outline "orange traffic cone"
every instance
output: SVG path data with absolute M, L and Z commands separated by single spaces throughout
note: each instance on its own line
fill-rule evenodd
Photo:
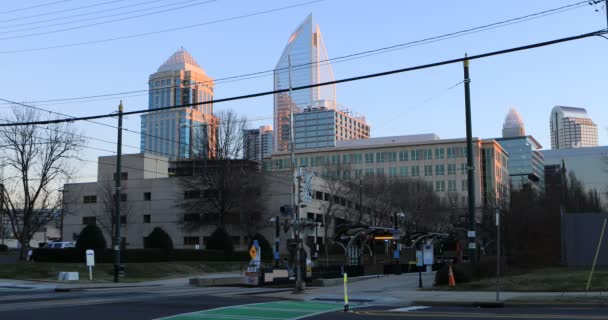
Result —
M 449 265 L 449 271 L 448 275 L 449 281 L 449 287 L 455 287 L 456 283 L 455 284 L 455 279 L 453 274 L 452 267 L 453 266 Z

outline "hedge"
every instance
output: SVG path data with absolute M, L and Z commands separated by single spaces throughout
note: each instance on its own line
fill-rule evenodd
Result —
M 0 244 L 0 252 L 4 252 L 8 251 L 8 246 L 4 244 Z
M 227 259 L 222 250 L 201 250 L 179 249 L 170 250 L 158 249 L 129 249 L 121 251 L 121 262 L 130 263 L 160 262 L 173 261 L 239 261 L 246 262 L 250 260 L 249 252 L 244 251 L 236 251 Z M 70 262 L 74 263 L 85 262 L 85 254 L 81 251 L 75 248 L 56 249 L 50 248 L 39 248 L 33 250 L 32 257 L 34 261 L 45 262 Z M 110 263 L 114 262 L 114 250 L 107 249 L 102 252 L 95 252 L 95 257 L 96 263 Z

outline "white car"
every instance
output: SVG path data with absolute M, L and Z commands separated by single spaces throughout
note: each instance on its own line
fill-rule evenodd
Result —
M 43 248 L 65 249 L 63 248 L 74 248 L 76 244 L 74 243 L 76 242 L 50 242 Z

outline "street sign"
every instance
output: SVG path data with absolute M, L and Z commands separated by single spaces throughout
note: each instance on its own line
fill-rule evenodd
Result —
M 476 232 L 473 230 L 471 230 L 467 232 L 468 238 L 474 238 L 476 236 Z
M 434 249 L 431 240 L 424 245 L 423 251 L 423 255 L 424 265 L 433 265 L 434 263 Z
M 472 242 L 470 244 L 469 242 L 468 248 L 471 249 L 476 249 L 476 243 Z
M 86 265 L 89 267 L 95 266 L 95 263 L 94 250 L 86 250 Z
M 256 250 L 255 246 L 252 246 L 249 251 L 250 256 L 252 260 L 256 258 L 257 254 L 257 248 Z

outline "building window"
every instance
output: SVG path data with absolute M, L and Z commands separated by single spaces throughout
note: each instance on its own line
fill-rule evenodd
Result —
M 94 216 L 86 216 L 82 217 L 82 224 L 87 225 L 95 225 L 96 223 L 96 217 Z
M 437 148 L 439 149 L 435 149 L 435 159 L 442 159 L 444 158 L 444 154 L 445 150 L 444 148 Z
M 456 164 L 448 164 L 447 167 L 447 174 L 450 175 L 455 175 L 456 173 Z
M 388 162 L 396 162 L 397 160 L 397 153 L 395 152 L 388 152 Z
M 91 195 L 87 196 L 84 196 L 83 199 L 83 203 L 96 203 L 97 201 L 97 196 L 95 195 Z
M 456 158 L 456 148 L 454 147 L 448 147 L 447 150 L 447 158 L 449 159 Z
M 385 153 L 379 152 L 377 152 L 376 155 L 376 162 L 380 163 L 384 162 L 384 157 Z
M 432 158 L 433 149 L 424 149 L 424 160 L 432 160 L 433 156 Z
M 184 245 L 199 245 L 199 237 L 184 237 Z
M 374 163 L 374 154 L 372 153 L 365 153 L 365 163 Z
M 120 218 L 120 224 L 122 225 L 126 225 L 127 223 L 127 216 L 125 215 L 121 215 Z
M 411 153 L 411 160 L 414 161 L 421 160 L 422 155 L 423 151 L 422 149 L 418 149 L 416 150 L 412 150 Z
M 394 177 L 398 176 L 397 175 L 397 167 L 392 167 L 390 168 L 389 169 L 389 176 Z
M 120 196 L 120 200 L 121 202 L 125 202 L 129 199 L 128 198 L 126 193 L 121 193 Z M 113 194 L 113 200 L 117 199 L 116 198 L 116 194 Z
M 445 181 L 436 181 L 435 184 L 435 191 L 438 192 L 445 192 Z
M 145 215 L 143 215 L 143 223 L 149 223 L 147 224 L 151 223 L 151 215 L 147 214 Z
M 384 175 L 384 168 L 376 168 L 376 175 Z
M 424 168 L 424 176 L 432 176 L 433 174 L 433 169 L 432 165 L 425 165 Z
M 468 191 L 468 186 L 467 179 L 463 179 L 465 180 L 461 180 L 461 189 L 464 193 L 464 191 Z
M 128 172 L 121 172 L 120 175 L 121 180 L 128 180 Z M 116 181 L 116 173 L 114 173 L 113 176 L 113 180 Z
M 404 150 L 405 151 L 400 151 L 399 154 L 399 161 L 408 161 L 408 151 Z
M 144 201 L 151 201 L 151 192 L 144 192 Z
M 456 192 L 456 180 L 448 180 L 448 191 L 451 192 Z
M 436 165 L 435 168 L 435 175 L 436 175 L 440 176 L 445 175 L 445 167 L 442 163 L 442 165 Z
M 407 176 L 408 176 L 408 167 L 404 166 L 400 166 L 402 167 L 399 167 L 399 175 L 404 177 Z
M 420 176 L 420 173 L 419 166 L 412 166 L 411 169 L 411 175 L 412 177 L 416 177 Z
M 201 197 L 201 193 L 200 190 L 188 190 L 184 192 L 184 199 L 197 199 Z

